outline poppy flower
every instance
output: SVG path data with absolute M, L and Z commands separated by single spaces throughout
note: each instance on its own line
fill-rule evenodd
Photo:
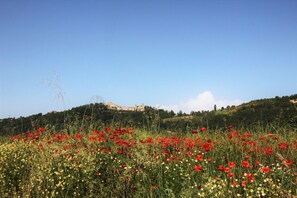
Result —
M 231 161 L 233 162 L 229 162 L 229 167 L 232 168 L 236 167 L 236 166 L 235 162 Z
M 200 130 L 201 132 L 205 132 L 206 130 L 206 128 L 205 127 L 201 127 Z
M 221 165 L 219 165 L 218 168 L 220 171 L 224 171 L 225 168 Z
M 148 137 L 147 136 L 146 143 L 152 143 L 150 144 L 154 143 L 154 140 L 152 139 L 154 138 Z
M 259 139 L 262 141 L 265 141 L 266 140 L 265 137 L 261 136 Z
M 204 148 L 206 152 L 210 151 L 212 148 L 211 144 L 207 143 L 201 145 L 203 148 L 204 146 Z
M 245 161 L 243 161 L 242 164 L 242 166 L 247 168 L 251 168 L 251 166 L 249 162 Z
M 233 181 L 232 184 L 234 187 L 238 186 L 238 183 L 235 181 Z
M 250 133 L 246 132 L 244 134 L 245 137 L 252 137 L 252 135 Z
M 96 141 L 96 137 L 92 135 L 91 137 L 90 135 L 90 139 L 93 143 L 94 142 Z
M 270 172 L 270 168 L 268 167 L 262 167 L 262 171 L 265 173 L 269 173 Z
M 194 167 L 194 171 L 195 169 L 198 173 L 199 172 L 204 170 L 202 166 L 198 165 L 197 165 Z
M 248 184 L 248 181 L 244 181 L 246 180 L 242 181 L 241 185 L 244 187 Z
M 285 162 L 287 166 L 291 166 L 293 163 L 293 162 L 289 160 L 285 160 Z
M 75 136 L 76 138 L 81 140 L 82 139 L 82 135 L 80 134 L 75 134 Z
M 195 128 L 193 131 L 192 129 L 192 134 L 197 134 L 198 132 L 197 128 L 196 130 Z
M 231 178 L 235 177 L 235 173 L 231 172 L 229 173 L 229 177 L 233 177 Z
M 42 127 L 41 126 L 38 130 L 39 132 L 43 132 L 47 130 L 46 129 Z
M 203 155 L 200 155 L 200 154 L 196 156 L 196 160 L 201 161 L 203 161 Z
M 95 135 L 98 135 L 100 131 L 99 131 L 95 129 L 93 130 L 95 131 L 93 131 Z
M 272 152 L 272 148 L 268 148 L 266 149 L 265 150 L 266 155 L 267 154 L 271 154 Z
M 280 144 L 279 142 L 279 148 L 282 150 L 288 149 L 287 148 L 291 145 L 285 142 L 281 142 Z

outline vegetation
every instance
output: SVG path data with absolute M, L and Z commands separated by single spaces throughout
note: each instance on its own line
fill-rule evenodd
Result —
M 293 197 L 297 196 L 296 188 L 297 135 L 288 129 L 280 129 L 273 133 L 261 131 L 250 132 L 237 130 L 230 127 L 225 131 L 215 130 L 209 130 L 204 127 L 187 133 L 151 133 L 131 129 L 109 128 L 98 130 L 86 130 L 77 129 L 71 134 L 43 128 L 13 137 L 0 146 L 0 197 Z

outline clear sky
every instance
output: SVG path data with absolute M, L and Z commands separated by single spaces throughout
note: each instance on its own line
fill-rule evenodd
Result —
M 0 118 L 25 116 L 38 113 L 63 110 L 93 102 L 110 101 L 120 105 L 133 106 L 137 104 L 144 104 L 188 112 L 192 110 L 212 109 L 214 104 L 221 106 L 236 104 L 256 99 L 296 94 L 297 90 L 297 0 L 250 0 L 246 1 L 230 0 L 181 0 L 137 0 L 133 1 L 93 0 L 52 0 L 48 1 L 30 0 L 0 0 Z

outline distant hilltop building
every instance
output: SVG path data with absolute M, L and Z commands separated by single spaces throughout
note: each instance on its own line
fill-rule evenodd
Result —
M 296 104 L 297 103 L 297 99 L 293 99 L 289 101 L 293 103 Z
M 143 111 L 145 110 L 145 106 L 143 105 L 136 105 L 133 107 L 120 106 L 115 104 L 111 102 L 104 103 L 105 107 L 106 105 L 108 109 L 116 110 L 121 111 Z

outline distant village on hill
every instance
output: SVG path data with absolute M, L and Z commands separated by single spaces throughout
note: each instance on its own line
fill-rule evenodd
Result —
M 104 104 L 108 109 L 122 111 L 145 111 L 145 105 L 136 105 L 133 107 L 129 107 L 117 105 L 111 102 L 106 102 L 108 103 L 104 103 Z

